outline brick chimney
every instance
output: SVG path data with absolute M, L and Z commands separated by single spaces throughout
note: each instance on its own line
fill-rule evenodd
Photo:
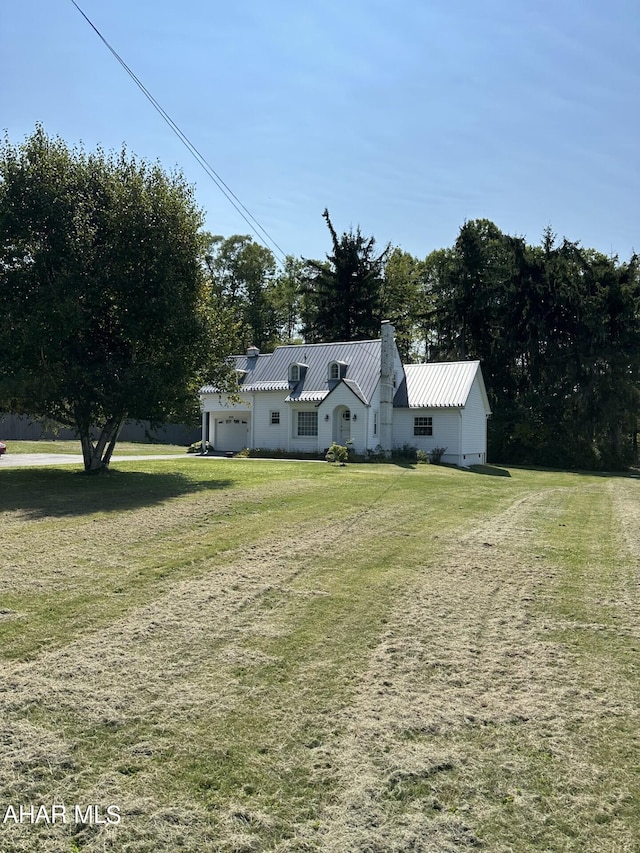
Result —
M 395 329 L 389 320 L 383 320 L 381 326 L 381 354 L 380 377 L 380 427 L 379 432 L 380 444 L 386 454 L 390 454 L 392 447 L 392 432 L 394 385 L 394 379 Z

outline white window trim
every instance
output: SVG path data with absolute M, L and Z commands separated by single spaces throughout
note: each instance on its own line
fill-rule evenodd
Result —
M 419 416 L 414 416 L 413 431 L 414 437 L 433 437 L 433 416 L 427 416 L 421 415 Z M 424 432 L 417 432 L 418 429 L 427 431 Z M 419 424 L 418 421 L 424 422 Z
M 319 422 L 318 413 L 317 409 L 299 409 L 295 411 L 293 423 L 294 431 L 293 437 L 302 439 L 317 438 L 318 434 Z M 299 433 L 300 423 L 300 415 L 315 415 L 315 433 Z M 313 423 L 309 426 L 313 427 Z
M 308 365 L 298 362 L 294 362 L 289 365 L 289 382 L 297 382 L 301 380 Z

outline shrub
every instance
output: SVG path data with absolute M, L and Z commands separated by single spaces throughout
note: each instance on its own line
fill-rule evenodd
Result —
M 342 466 L 344 466 L 348 460 L 349 454 L 347 447 L 338 444 L 334 442 L 326 453 L 325 457 L 328 462 L 333 463 L 337 463 Z
M 441 463 L 443 456 L 447 449 L 446 447 L 435 447 L 430 452 L 430 460 L 432 464 L 436 465 Z
M 316 452 L 292 451 L 288 451 L 282 448 L 275 449 L 265 448 L 251 448 L 244 454 L 250 458 L 277 459 L 319 460 L 322 459 L 322 455 Z
M 193 453 L 193 454 L 202 452 L 202 441 L 196 441 L 189 446 L 186 453 Z M 205 447 L 207 453 L 214 451 L 214 448 L 209 441 L 207 441 Z
M 417 461 L 420 464 L 429 464 L 430 460 L 428 453 L 422 449 L 418 449 L 416 453 Z
M 393 448 L 391 454 L 392 458 L 411 461 L 414 462 L 417 460 L 417 449 L 416 447 L 405 442 L 402 446 Z
M 367 449 L 366 453 L 366 457 L 368 461 L 375 462 L 381 462 L 385 460 L 386 456 L 385 452 L 379 443 L 374 449 Z

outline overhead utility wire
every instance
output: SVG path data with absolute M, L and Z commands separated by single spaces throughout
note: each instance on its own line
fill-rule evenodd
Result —
M 244 220 L 260 242 L 266 242 L 258 233 L 252 222 L 281 256 L 281 260 L 285 261 L 285 252 L 268 233 L 213 168 L 206 159 L 157 101 L 141 81 L 74 0 L 70 1 L 94 31 L 110 52 L 131 78 L 156 110 L 173 131 Z

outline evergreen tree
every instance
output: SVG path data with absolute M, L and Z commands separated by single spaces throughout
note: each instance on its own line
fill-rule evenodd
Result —
M 522 238 L 505 235 L 489 221 L 466 222 L 452 250 L 438 257 L 438 274 L 433 290 L 436 302 L 432 335 L 436 358 L 480 358 L 492 409 L 489 455 L 500 460 L 580 467 L 624 467 L 632 458 L 638 411 L 638 391 L 640 379 L 640 283 L 636 256 L 627 265 L 566 240 L 557 245 L 552 231 L 546 230 L 541 247 L 529 247 Z
M 386 247 L 382 254 L 376 254 L 374 237 L 365 238 L 358 227 L 355 232 L 351 229 L 338 237 L 330 219 L 329 212 L 325 209 L 323 214 L 330 232 L 332 241 L 332 254 L 327 255 L 327 262 L 307 260 L 308 270 L 304 299 L 303 337 L 309 342 L 362 340 L 379 337 L 381 316 L 381 297 L 384 266 L 390 247 Z

